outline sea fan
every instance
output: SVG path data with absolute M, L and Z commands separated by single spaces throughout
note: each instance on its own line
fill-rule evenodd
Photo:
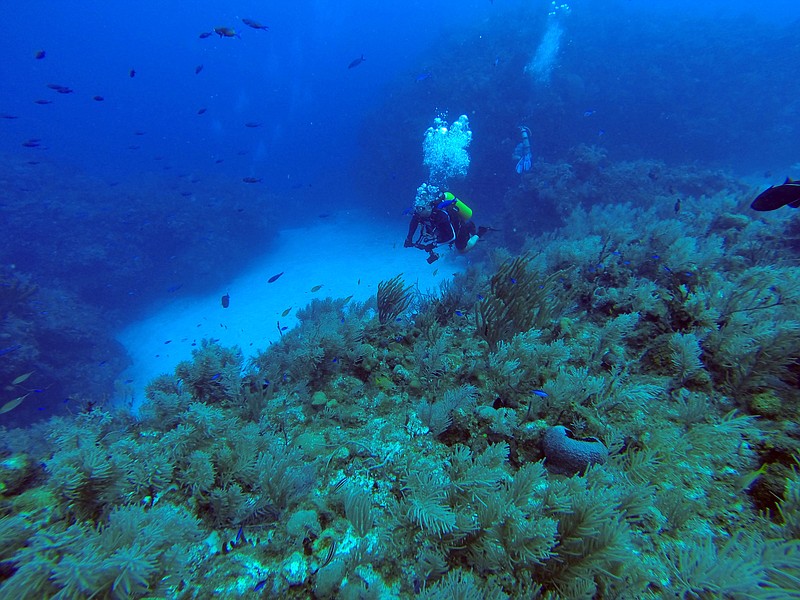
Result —
M 670 337 L 668 342 L 670 351 L 669 360 L 675 374 L 681 383 L 685 382 L 698 372 L 703 369 L 703 364 L 700 358 L 702 351 L 698 337 L 693 333 L 681 334 L 683 333 L 673 333 Z

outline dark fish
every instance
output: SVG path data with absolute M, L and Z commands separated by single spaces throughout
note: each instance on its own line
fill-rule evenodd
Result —
M 39 141 L 35 140 L 28 140 L 22 143 L 22 147 L 33 148 L 40 147 L 40 145 Z
M 281 313 L 281 317 L 286 317 L 291 311 L 292 307 L 290 307 L 286 309 Z
M 104 101 L 104 97 L 99 95 L 95 95 L 94 97 L 93 95 L 93 100 L 97 101 L 99 102 Z
M 320 284 L 312 287 L 310 291 L 313 293 L 314 293 L 320 290 L 323 286 L 324 285 Z
M 285 273 L 283 272 L 281 272 L 269 278 L 267 282 L 270 283 L 272 283 L 276 281 Z
M 43 50 L 39 50 L 34 53 L 34 58 L 38 60 L 44 59 L 46 56 L 46 52 Z
M 44 99 L 38 99 L 40 100 L 35 100 L 34 103 L 41 105 L 45 105 L 53 103 L 53 101 Z
M 137 136 L 141 136 L 145 135 L 145 132 L 141 130 L 136 130 L 132 133 Z
M 681 208 L 681 200 L 682 199 L 678 198 L 675 203 L 674 206 L 674 211 L 677 215 L 680 212 Z
M 751 208 L 757 211 L 772 211 L 787 205 L 793 208 L 800 208 L 800 180 L 793 180 L 787 177 L 783 184 L 776 186 L 771 186 L 766 190 L 757 196 L 751 205 Z
M 194 71 L 196 75 L 200 73 L 203 69 L 203 65 L 201 64 L 195 67 Z
M 230 295 L 227 293 L 221 297 L 221 304 L 223 308 L 228 308 L 230 304 Z
M 199 38 L 201 39 L 205 39 L 209 37 L 214 33 L 212 32 L 203 32 L 199 34 Z
M 351 61 L 348 66 L 348 70 L 354 68 L 358 66 L 365 61 L 365 58 L 363 54 L 361 56 Z
M 251 184 L 258 183 L 262 181 L 262 178 L 248 177 L 244 177 L 242 180 L 243 182 Z
M 224 162 L 224 159 L 217 159 L 216 161 L 215 159 L 215 164 L 220 164 L 220 163 Z
M 264 588 L 268 582 L 268 578 L 263 580 L 259 581 L 254 588 L 254 592 L 258 592 L 264 589 Z
M 198 115 L 200 115 L 204 114 L 207 110 L 207 108 L 200 108 L 197 112 Z
M 5 119 L 11 120 L 19 118 L 15 115 L 14 115 L 6 113 L 2 113 L 1 115 L 0 113 L 0 118 Z
M 256 128 L 261 126 L 263 124 L 259 122 L 254 122 L 250 121 L 245 123 L 245 127 L 252 128 Z
M 227 27 L 215 27 L 213 31 L 218 34 L 220 38 L 225 37 L 230 37 L 228 38 L 236 37 L 240 37 L 233 28 Z
M 130 78 L 134 78 L 136 74 L 135 68 L 134 70 L 133 68 L 129 70 L 129 76 Z
M 267 31 L 269 27 L 258 22 L 247 18 L 242 18 L 242 23 L 254 29 Z
M 47 86 L 50 89 L 60 92 L 64 89 L 65 93 L 69 93 L 72 91 L 68 86 L 64 86 L 60 84 L 49 83 Z M 68 92 L 65 90 L 69 90 Z

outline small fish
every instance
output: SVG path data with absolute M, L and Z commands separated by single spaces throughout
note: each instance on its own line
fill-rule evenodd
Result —
M 140 130 L 136 130 L 132 133 L 137 136 L 141 136 L 145 135 L 145 131 Z
M 164 342 L 165 346 L 166 345 L 171 343 L 173 341 L 170 339 L 165 341 Z
M 20 349 L 22 346 L 21 344 L 14 344 L 14 345 L 1 349 L 0 350 L 0 356 L 7 354 L 16 350 Z
M 234 542 L 237 546 L 238 545 L 247 541 L 244 535 L 243 526 L 244 525 L 240 525 L 240 527 L 235 538 Z
M 136 72 L 135 69 L 131 68 L 129 71 L 129 76 L 130 78 L 134 78 L 136 76 Z
M 0 118 L 5 119 L 11 120 L 19 118 L 18 117 L 18 116 L 6 113 L 1 113 L 0 116 Z
M 40 143 L 38 141 L 32 140 L 27 140 L 21 144 L 23 147 L 32 148 L 40 147 Z
M 589 109 L 591 110 L 586 110 L 583 114 L 584 117 L 589 117 L 593 115 L 597 111 Z
M 225 159 L 217 159 L 216 161 L 215 159 L 215 164 L 220 164 L 225 161 L 223 160 Z
M 510 282 L 513 284 L 516 284 L 517 282 L 518 281 L 514 278 L 510 278 Z
M 544 391 L 540 389 L 535 389 L 537 390 L 532 390 L 531 393 L 540 397 L 544 398 L 548 397 L 548 394 Z
M 264 579 L 260 581 L 259 581 L 254 588 L 254 591 L 257 592 L 263 590 L 268 582 L 268 579 Z
M 432 272 L 432 276 L 436 276 L 438 272 L 438 268 L 437 268 Z
M 418 74 L 415 78 L 415 82 L 420 82 L 425 80 L 431 77 L 431 73 L 429 72 L 425 72 Z
M 313 293 L 314 293 L 320 290 L 323 286 L 321 283 L 320 285 L 316 285 L 312 287 L 310 291 Z
M 776 186 L 771 186 L 766 190 L 757 196 L 751 205 L 752 209 L 758 211 L 771 211 L 786 206 L 793 208 L 800 208 L 800 180 L 792 180 L 788 176 L 783 184 Z
M 227 38 L 240 37 L 233 28 L 227 27 L 215 27 L 213 30 L 214 33 L 217 33 L 220 38 L 227 37 Z
M 281 317 L 286 317 L 291 312 L 292 308 L 293 307 L 290 307 L 286 309 L 281 313 Z
M 223 308 L 228 308 L 230 304 L 230 295 L 227 293 L 221 297 L 221 304 Z
M 34 53 L 34 58 L 38 60 L 43 60 L 46 56 L 46 52 L 43 50 L 39 50 Z
M 455 314 L 460 317 L 464 315 L 464 312 L 460 310 L 454 310 Z
M 54 102 L 52 100 L 40 99 L 36 100 L 33 102 L 40 105 L 44 105 L 51 104 Z
M 0 408 L 0 414 L 6 413 L 12 410 L 21 404 L 22 402 L 29 394 L 25 394 L 6 403 Z
M 214 33 L 212 32 L 201 32 L 198 37 L 201 39 L 205 39 L 209 37 Z
M 681 208 L 681 200 L 682 199 L 678 198 L 675 203 L 674 206 L 674 210 L 675 214 L 678 214 L 680 212 Z
M 195 75 L 199 74 L 203 69 L 203 65 L 201 64 L 199 65 L 197 65 L 194 70 Z
M 353 297 L 353 295 L 350 295 L 346 297 L 343 302 L 343 305 L 345 305 L 350 302 L 350 301 Z
M 217 373 L 211 377 L 211 380 L 217 380 L 221 375 L 221 373 Z
M 348 66 L 348 70 L 356 67 L 363 63 L 365 60 L 365 58 L 363 54 L 361 56 L 351 61 Z
M 345 476 L 341 479 L 332 487 L 331 492 L 332 494 L 338 492 L 349 480 L 350 479 L 346 476 Z
M 95 101 L 100 102 L 104 101 L 104 97 L 99 95 L 96 95 L 91 98 Z
M 276 281 L 285 273 L 283 272 L 277 273 L 279 274 L 274 275 L 268 279 L 267 283 L 272 283 Z
M 22 383 L 28 379 L 34 372 L 35 371 L 31 371 L 29 372 L 24 374 L 17 377 L 12 381 L 12 385 L 17 385 Z
M 60 84 L 49 83 L 46 87 L 57 92 L 61 90 L 68 90 L 72 91 L 66 86 L 64 86 Z
M 242 23 L 254 29 L 268 31 L 269 27 L 258 22 L 247 18 L 241 18 Z
M 262 178 L 248 177 L 243 177 L 242 181 L 249 184 L 260 183 L 262 180 Z
M 197 112 L 198 115 L 200 115 L 204 114 L 207 110 L 207 108 L 203 107 L 204 108 L 200 108 Z
M 262 124 L 263 123 L 250 121 L 245 123 L 245 127 L 252 128 L 256 128 L 261 126 Z

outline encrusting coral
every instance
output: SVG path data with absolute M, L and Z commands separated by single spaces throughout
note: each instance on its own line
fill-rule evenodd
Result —
M 175 373 L 154 379 L 138 416 L 95 408 L 71 419 L 56 418 L 27 432 L 5 431 L 2 454 L 24 468 L 4 471 L 0 497 L 0 596 L 11 597 L 179 598 L 277 596 L 292 598 L 424 597 L 627 598 L 796 598 L 800 573 L 798 453 L 798 371 L 790 350 L 800 344 L 798 266 L 772 262 L 771 245 L 787 222 L 739 215 L 743 200 L 736 188 L 711 202 L 685 197 L 679 215 L 670 203 L 592 206 L 564 212 L 564 229 L 528 240 L 523 256 L 498 251 L 488 258 L 497 266 L 468 269 L 434 294 L 412 293 L 395 279 L 406 300 L 380 315 L 378 298 L 365 303 L 336 299 L 316 300 L 298 312 L 299 325 L 259 355 L 246 362 L 240 352 L 206 340 Z M 596 457 L 560 465 L 544 441 L 553 433 L 597 449 Z

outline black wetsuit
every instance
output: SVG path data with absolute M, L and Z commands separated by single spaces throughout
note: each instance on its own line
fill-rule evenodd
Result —
M 415 213 L 410 222 L 405 244 L 407 246 L 414 246 L 430 252 L 438 245 L 454 243 L 459 252 L 465 249 L 468 241 L 477 231 L 476 225 L 470 220 L 464 221 L 459 217 L 458 210 L 453 203 L 443 208 L 433 208 L 431 214 L 424 218 Z M 420 234 L 416 242 L 413 240 L 416 230 L 421 226 Z

